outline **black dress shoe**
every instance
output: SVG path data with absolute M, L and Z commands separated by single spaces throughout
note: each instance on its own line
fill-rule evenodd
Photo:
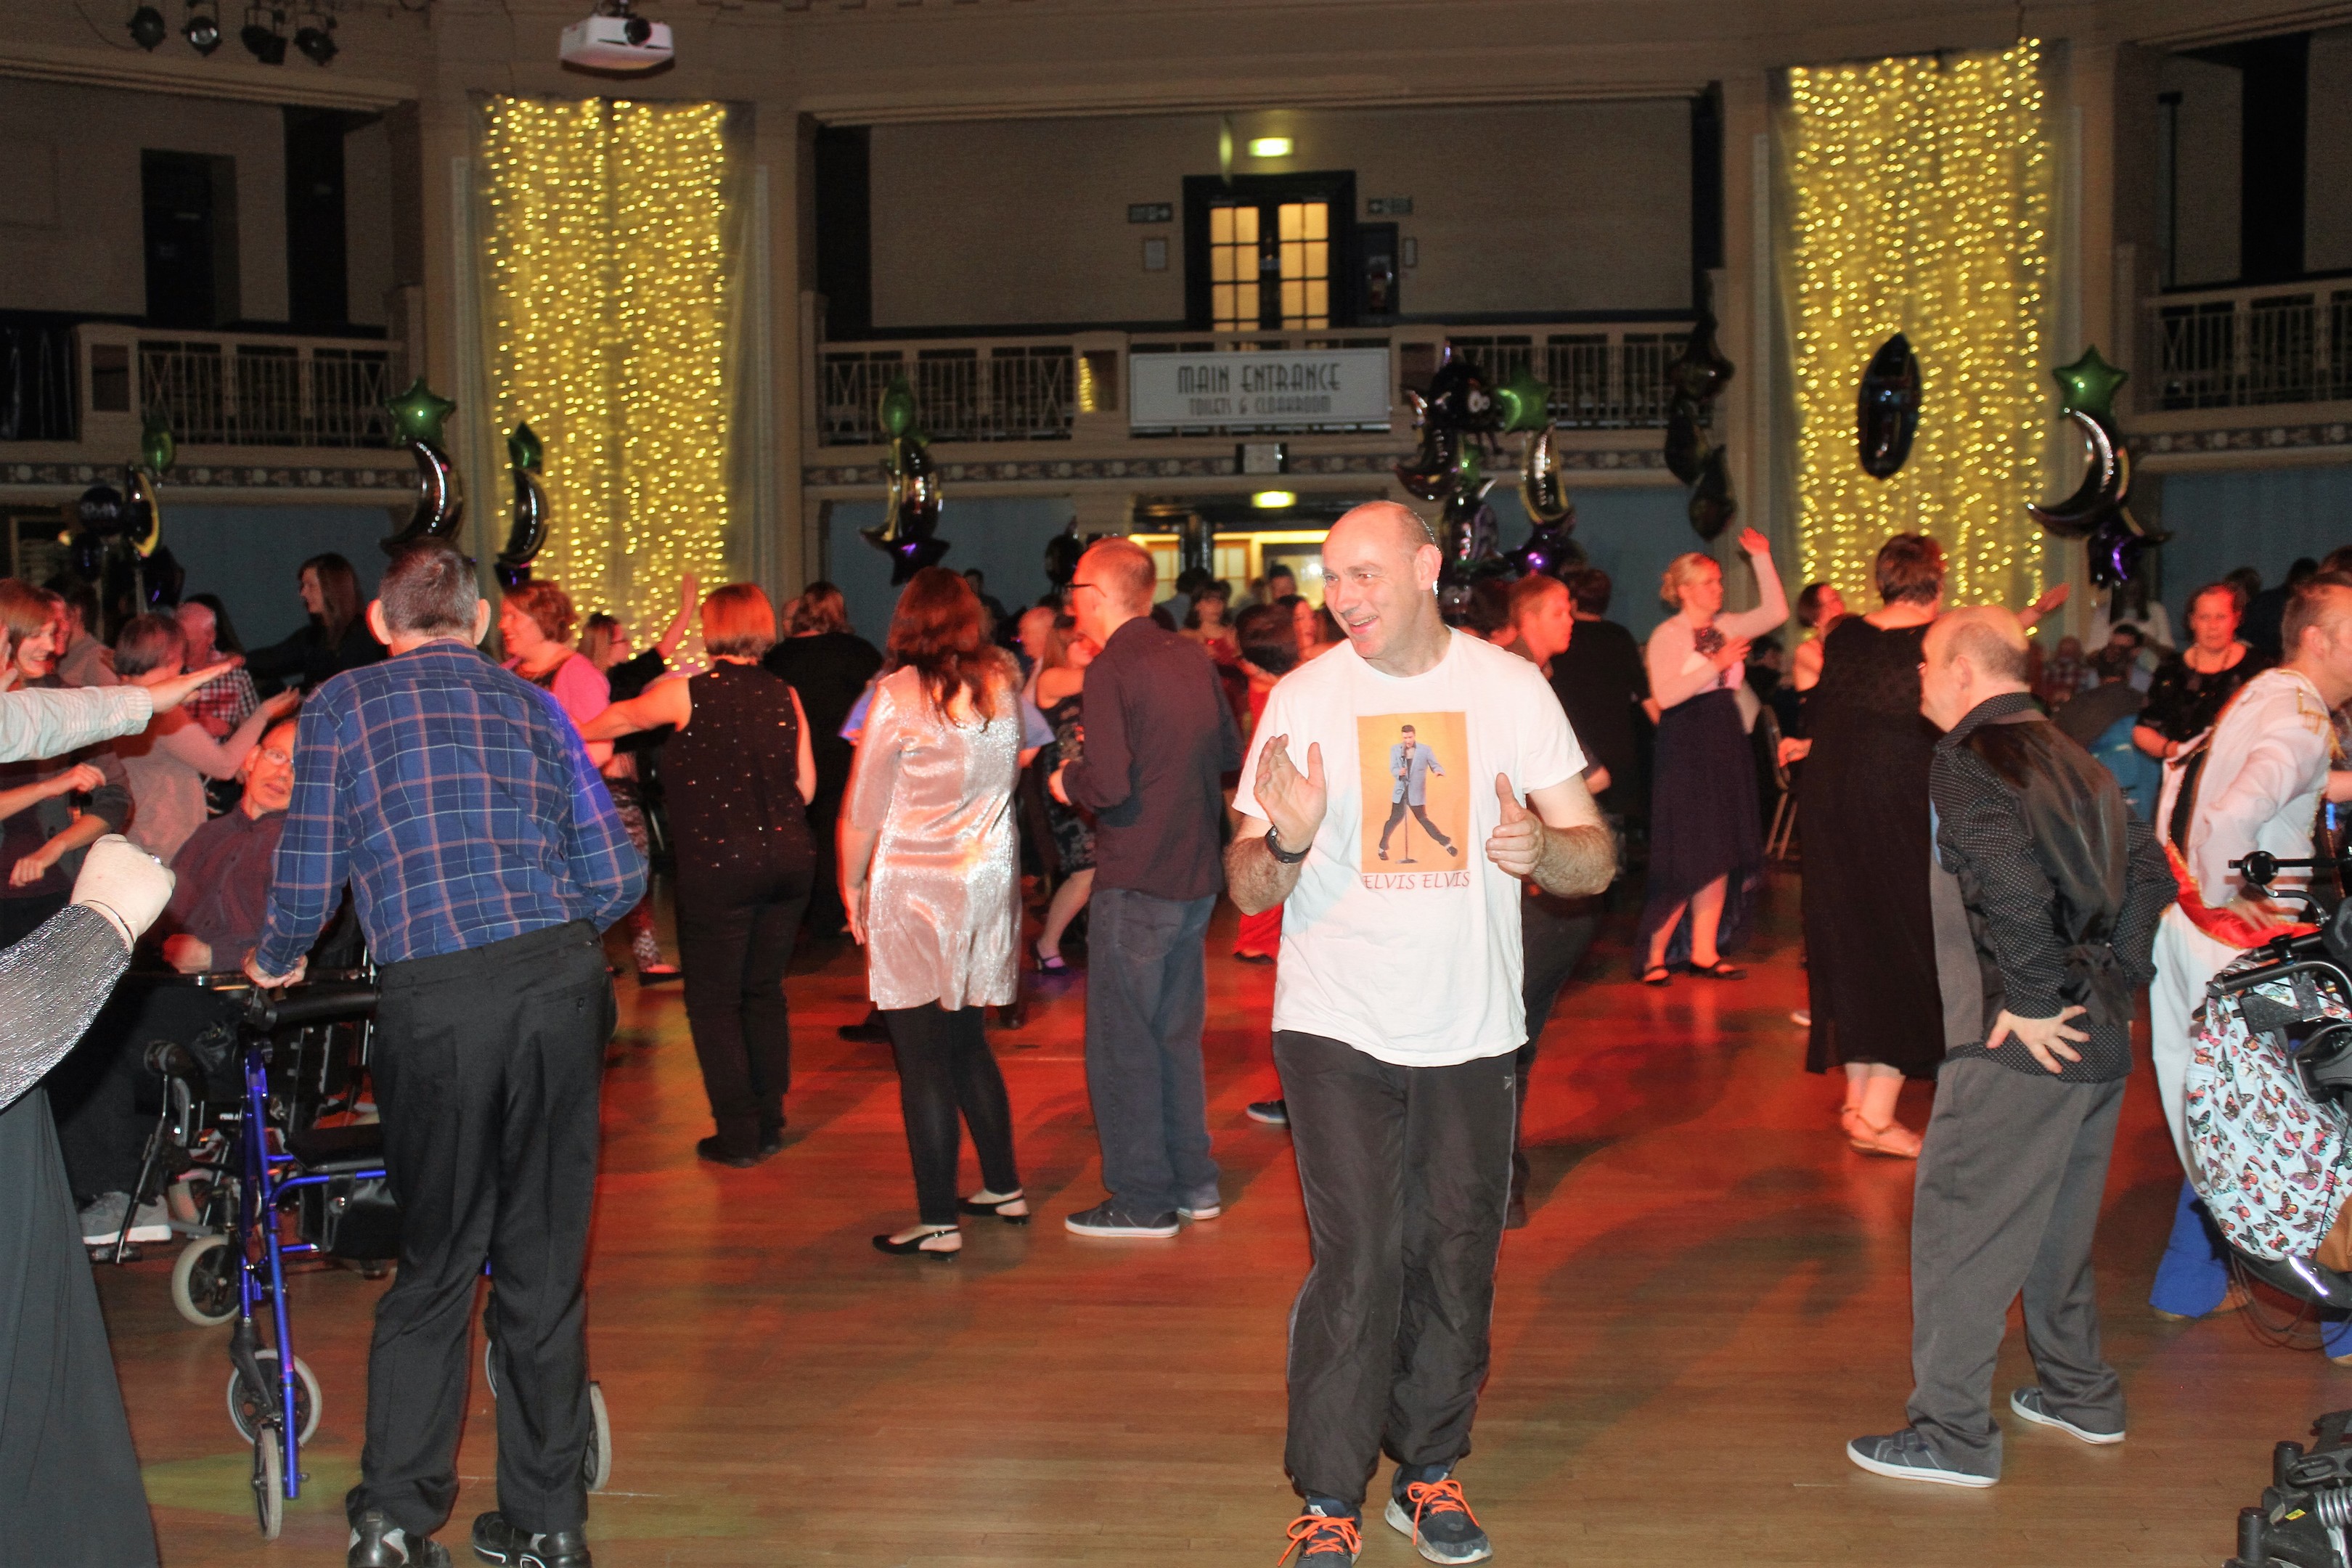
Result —
M 410 1535 L 398 1527 L 381 1510 L 366 1510 L 352 1523 L 346 1568 L 449 1568 L 451 1560 L 446 1549 L 427 1537 Z
M 493 1511 L 478 1516 L 473 1527 L 472 1542 L 475 1554 L 482 1561 L 515 1568 L 592 1568 L 592 1557 L 583 1531 L 573 1531 L 531 1535 L 507 1521 L 499 1512 Z
M 739 1169 L 750 1168 L 759 1163 L 764 1155 L 761 1153 L 736 1154 L 727 1152 L 719 1139 L 714 1136 L 697 1141 L 696 1152 L 701 1160 Z
M 772 1127 L 763 1130 L 758 1151 L 758 1158 L 763 1161 L 781 1152 L 785 1146 L 783 1138 L 784 1123 L 780 1121 Z
M 855 1043 L 888 1043 L 889 1037 L 887 1026 L 877 1018 L 870 1018 L 856 1024 L 840 1026 L 836 1031 L 838 1037 L 845 1041 Z

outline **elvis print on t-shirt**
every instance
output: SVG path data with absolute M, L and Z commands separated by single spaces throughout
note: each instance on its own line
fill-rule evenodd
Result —
M 1463 844 L 1469 832 L 1467 747 L 1464 712 L 1388 713 L 1357 718 L 1359 770 L 1363 806 L 1360 822 L 1360 868 L 1368 886 L 1385 891 L 1465 886 L 1469 879 L 1462 865 Z

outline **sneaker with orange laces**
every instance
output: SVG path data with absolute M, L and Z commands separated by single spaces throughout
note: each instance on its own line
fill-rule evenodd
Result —
M 1342 1505 L 1320 1500 L 1309 1500 L 1305 1511 L 1287 1527 L 1290 1544 L 1275 1568 L 1282 1568 L 1296 1552 L 1299 1568 L 1336 1568 L 1339 1564 L 1354 1564 L 1361 1548 L 1359 1517 L 1342 1510 Z
M 1469 1509 L 1459 1483 L 1450 1478 L 1451 1466 L 1435 1465 L 1416 1467 L 1398 1466 L 1385 1515 L 1387 1523 L 1411 1537 L 1419 1554 L 1434 1564 L 1463 1564 L 1485 1561 L 1493 1555 L 1492 1544 Z

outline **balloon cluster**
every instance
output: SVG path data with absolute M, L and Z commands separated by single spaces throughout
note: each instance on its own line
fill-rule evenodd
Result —
M 422 538 L 453 539 L 463 521 L 464 500 L 460 479 L 443 445 L 443 424 L 457 405 L 433 393 L 420 375 L 404 393 L 385 402 L 396 433 L 411 452 L 418 470 L 419 500 L 408 524 L 380 542 L 388 555 Z
M 2061 538 L 2085 540 L 2091 580 L 2099 587 L 2113 588 L 2136 576 L 2143 551 L 2169 536 L 2143 529 L 2127 508 L 2132 472 L 2129 456 L 2115 426 L 2111 400 L 2129 374 L 2107 363 L 2094 344 L 2077 361 L 2052 371 L 2062 389 L 2061 416 L 2071 420 L 2087 446 L 2088 464 L 2080 486 L 2065 500 L 2051 505 L 2028 503 L 2028 513 L 2049 532 Z
M 1075 518 L 1067 531 L 1050 538 L 1045 544 L 1044 566 L 1045 575 L 1051 586 L 1057 591 L 1066 588 L 1075 577 L 1078 563 L 1085 551 L 1086 543 L 1078 535 Z
M 509 592 L 531 581 L 531 563 L 545 542 L 550 504 L 542 479 L 543 447 L 527 422 L 519 426 L 507 440 L 514 493 L 509 539 L 496 559 L 496 572 L 501 586 Z
M 124 488 L 100 483 L 85 491 L 75 504 L 72 524 L 59 539 L 68 549 L 76 574 L 99 587 L 109 604 L 129 601 L 141 613 L 176 605 L 185 574 L 162 542 L 159 487 L 162 474 L 176 458 L 176 440 L 159 416 L 145 422 L 139 459 L 126 466 Z
M 904 584 L 918 572 L 938 563 L 949 550 L 949 542 L 934 536 L 941 504 L 938 479 L 927 448 L 927 439 L 917 427 L 915 398 L 903 373 L 896 374 L 880 397 L 877 416 L 889 443 L 885 462 L 890 486 L 885 517 L 879 525 L 859 531 L 867 541 L 891 556 L 893 586 Z
M 1421 434 L 1416 456 L 1395 469 L 1400 483 L 1417 499 L 1443 503 L 1438 537 L 1445 560 L 1440 600 L 1451 612 L 1467 604 L 1472 584 L 1481 578 L 1517 573 L 1556 572 L 1582 563 L 1582 552 L 1568 539 L 1576 521 L 1574 508 L 1562 485 L 1549 413 L 1549 387 L 1524 365 L 1507 382 L 1490 385 L 1483 373 L 1448 342 L 1426 394 L 1408 390 Z M 1534 530 L 1527 545 L 1507 556 L 1499 549 L 1499 524 L 1485 497 L 1496 481 L 1485 472 L 1496 436 L 1524 433 L 1520 491 Z
M 1671 397 L 1664 455 L 1668 469 L 1692 489 L 1686 514 L 1700 538 L 1711 541 L 1720 535 L 1738 514 L 1726 450 L 1711 435 L 1711 405 L 1735 374 L 1735 365 L 1724 355 L 1716 339 L 1717 323 L 1709 305 L 1704 302 L 1680 357 L 1666 368 Z
M 1923 397 L 1922 379 L 1916 356 L 1904 334 L 1898 331 L 1881 345 L 1866 366 L 1857 392 L 1857 444 L 1860 464 L 1870 476 L 1882 480 L 1891 478 L 1906 462 L 1915 437 Z

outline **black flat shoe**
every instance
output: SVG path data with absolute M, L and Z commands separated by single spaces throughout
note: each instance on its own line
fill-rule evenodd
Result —
M 950 1260 L 960 1253 L 960 1230 L 955 1225 L 918 1227 L 915 1231 L 904 1235 L 904 1239 L 888 1235 L 876 1235 L 870 1239 L 877 1251 L 892 1256 L 909 1256 L 919 1255 L 940 1260 Z M 958 1238 L 958 1245 L 953 1248 L 927 1245 L 944 1237 Z
M 501 1512 L 493 1511 L 478 1516 L 472 1530 L 472 1545 L 475 1555 L 483 1562 L 518 1568 L 592 1568 L 592 1556 L 583 1533 L 577 1531 L 536 1534 L 525 1531 L 505 1520 Z
M 1057 952 L 1049 955 L 1033 949 L 1032 955 L 1034 968 L 1037 973 L 1046 974 L 1062 974 L 1068 972 L 1070 967 L 1065 958 Z
M 365 1510 L 352 1525 L 347 1559 L 348 1568 L 450 1568 L 451 1560 L 445 1547 L 426 1537 L 406 1534 L 380 1510 Z
M 714 1136 L 701 1139 L 696 1143 L 696 1152 L 698 1158 L 706 1162 L 738 1169 L 747 1169 L 756 1165 L 767 1155 L 765 1152 L 748 1154 L 731 1154 L 724 1152 L 719 1139 Z
M 1688 973 L 1695 977 L 1724 981 L 1740 980 L 1746 977 L 1747 972 L 1744 968 L 1734 965 L 1719 958 L 1714 964 L 1703 967 L 1694 964 L 1689 967 Z
M 1011 1225 L 1027 1226 L 1031 1218 L 1023 1191 L 1017 1190 L 1001 1198 L 985 1198 L 978 1194 L 960 1200 L 959 1207 L 961 1212 L 969 1215 L 995 1217 Z M 1005 1209 L 1016 1204 L 1022 1205 L 1020 1213 L 1007 1213 Z

